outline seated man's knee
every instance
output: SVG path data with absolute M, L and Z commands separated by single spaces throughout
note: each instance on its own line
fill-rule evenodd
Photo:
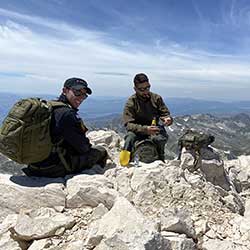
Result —
M 125 140 L 128 140 L 135 141 L 137 136 L 134 132 L 129 131 L 125 136 Z

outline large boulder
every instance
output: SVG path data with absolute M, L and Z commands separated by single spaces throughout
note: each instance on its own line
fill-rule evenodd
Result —
M 112 207 L 115 199 L 118 194 L 113 188 L 113 184 L 103 175 L 88 175 L 82 174 L 84 175 L 79 175 L 75 176 L 67 181 L 67 193 L 68 191 L 66 202 L 66 208 L 74 208 L 81 207 L 85 206 L 96 207 L 100 204 L 102 204 L 108 208 Z
M 249 171 L 250 167 L 250 156 L 241 155 L 243 156 L 239 156 L 237 159 L 228 161 L 226 162 L 226 166 L 231 176 L 233 182 L 236 183 L 236 187 L 238 187 L 238 191 L 250 193 L 250 175 Z
M 85 243 L 86 247 L 91 249 L 101 244 L 97 249 L 111 249 L 111 246 L 116 246 L 116 249 L 126 249 L 130 250 L 139 249 L 143 250 L 144 249 L 157 249 L 159 250 L 168 249 L 170 245 L 168 241 L 164 241 L 158 231 L 157 227 L 157 223 L 152 221 L 147 221 L 145 217 L 126 199 L 122 197 L 118 197 L 114 205 L 110 211 L 102 217 L 103 218 L 90 225 L 88 236 Z
M 66 195 L 64 183 L 64 179 L 60 178 L 55 179 L 47 178 L 32 178 L 24 176 L 15 176 L 0 174 L 0 218 L 2 219 L 9 214 L 14 213 L 18 213 L 22 210 L 36 209 L 41 207 L 62 208 L 65 206 L 66 199 Z

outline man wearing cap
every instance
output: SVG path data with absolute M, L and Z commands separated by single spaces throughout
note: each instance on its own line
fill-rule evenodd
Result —
M 150 137 L 154 141 L 157 146 L 157 150 L 159 155 L 159 159 L 164 161 L 164 150 L 168 137 L 164 126 L 155 126 L 161 120 L 162 124 L 168 126 L 172 124 L 173 120 L 168 109 L 160 95 L 150 92 L 150 88 L 151 86 L 147 75 L 143 73 L 138 73 L 134 78 L 134 86 L 135 94 L 130 97 L 125 105 L 123 113 L 123 121 L 127 131 L 125 138 L 124 150 L 131 152 L 133 148 L 136 141 L 140 141 L 146 139 Z M 156 120 L 156 124 L 152 125 L 152 120 Z
M 81 104 L 92 92 L 85 80 L 78 78 L 70 78 L 65 81 L 61 94 L 57 101 L 64 103 L 65 105 L 55 108 L 52 115 L 51 122 L 51 134 L 52 142 L 59 145 L 59 150 L 55 150 L 55 152 L 51 152 L 50 156 L 46 159 L 40 162 L 28 166 L 27 168 L 23 169 L 26 175 L 31 176 L 62 177 L 68 174 L 78 173 L 85 169 L 91 168 L 94 164 L 98 164 L 104 167 L 107 159 L 107 152 L 102 146 L 92 146 L 89 140 L 86 136 L 87 129 L 82 120 L 78 114 L 78 108 Z

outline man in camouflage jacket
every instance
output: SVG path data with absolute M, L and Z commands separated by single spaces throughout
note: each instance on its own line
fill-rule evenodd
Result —
M 124 149 L 132 152 L 135 142 L 139 140 L 143 140 L 150 137 L 155 142 L 159 154 L 159 158 L 164 161 L 164 150 L 168 137 L 164 125 L 168 126 L 172 124 L 173 120 L 168 109 L 160 95 L 150 92 L 150 83 L 148 77 L 143 73 L 138 73 L 134 78 L 134 86 L 135 94 L 130 97 L 129 98 L 125 105 L 123 113 L 123 121 L 127 131 L 128 131 L 125 137 Z M 159 124 L 159 120 L 163 124 L 160 126 L 151 125 L 153 119 L 156 119 L 156 124 Z

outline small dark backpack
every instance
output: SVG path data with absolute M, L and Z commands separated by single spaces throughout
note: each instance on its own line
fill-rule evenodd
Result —
M 197 151 L 199 151 L 202 147 L 206 147 L 212 143 L 214 142 L 215 138 L 210 134 L 208 134 L 201 132 L 189 129 L 179 138 L 178 143 L 180 150 L 184 147 L 187 149 L 193 149 Z
M 17 102 L 11 109 L 4 121 L 0 129 L 0 152 L 12 160 L 22 164 L 29 164 L 41 161 L 47 158 L 51 152 L 53 147 L 50 134 L 50 125 L 53 108 L 68 105 L 61 102 L 55 101 L 48 101 L 37 98 L 29 98 L 27 99 L 23 99 Z
M 139 161 L 146 163 L 150 163 L 156 160 L 159 160 L 159 156 L 156 145 L 151 139 L 144 139 L 146 140 L 139 141 L 135 143 L 135 149 L 133 155 L 133 156 L 138 155 Z

